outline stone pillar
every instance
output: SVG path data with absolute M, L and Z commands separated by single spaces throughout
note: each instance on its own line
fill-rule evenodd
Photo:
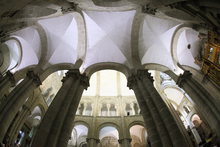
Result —
M 90 137 L 86 139 L 87 143 L 88 143 L 88 147 L 97 147 L 98 143 L 100 143 L 100 140 L 96 138 L 94 138 Z
M 29 71 L 27 74 L 26 78 L 10 93 L 7 98 L 5 103 L 4 104 L 0 109 L 0 142 L 2 142 L 5 135 L 12 121 L 16 114 L 24 103 L 32 91 L 41 84 L 40 78 L 32 71 Z
M 62 86 L 55 97 L 47 111 L 42 121 L 35 137 L 32 144 L 32 147 L 66 147 L 68 143 L 69 135 L 70 137 L 73 126 L 74 117 L 82 95 L 83 90 L 86 89 L 89 84 L 88 78 L 85 76 L 80 74 L 79 69 L 74 69 L 76 70 L 70 70 L 66 75 L 62 81 L 63 81 L 63 85 Z
M 128 78 L 128 86 L 131 90 L 132 88 L 134 92 L 140 108 L 141 109 L 141 113 L 143 117 L 146 127 L 146 129 L 148 133 L 151 143 L 152 147 L 160 147 L 162 146 L 162 142 L 160 138 L 159 133 L 152 117 L 152 113 L 151 115 L 149 108 L 146 103 L 143 96 L 137 83 L 141 81 L 134 75 L 132 75 L 132 76 Z
M 6 90 L 8 90 L 10 86 L 14 85 L 15 83 L 14 75 L 9 71 L 7 71 L 6 75 L 0 79 L 0 105 L 2 100 L 2 99 L 5 93 L 6 94 L 8 91 Z
M 110 116 L 110 104 L 107 104 L 107 116 Z
M 218 98 L 213 98 L 206 89 L 201 86 L 197 81 L 193 79 L 192 75 L 189 71 L 185 71 L 183 75 L 180 75 L 177 81 L 177 84 L 186 91 L 187 95 L 188 94 L 195 104 L 197 109 L 203 116 L 206 120 L 210 126 L 212 130 L 216 133 L 218 140 L 219 144 L 220 142 L 220 114 L 220 108 L 218 104 L 219 102 Z
M 82 115 L 86 115 L 86 111 L 88 103 L 87 105 L 87 103 L 83 103 L 84 107 Z
M 25 103 L 22 107 L 21 113 L 20 111 L 17 118 L 16 116 L 16 118 L 11 127 L 10 126 L 7 132 L 8 137 L 9 135 L 9 143 L 14 144 L 15 141 L 19 132 L 24 124 L 27 118 L 27 117 L 31 115 L 31 108 L 33 104 L 33 101 L 35 101 L 38 99 L 29 98 L 27 102 L 25 102 Z
M 141 93 L 143 97 L 142 96 L 142 101 L 145 102 L 152 117 L 153 121 L 154 124 L 155 122 L 156 128 L 156 129 L 160 137 L 163 146 L 172 146 L 176 147 L 183 146 L 191 146 L 187 142 L 183 134 L 182 134 L 180 129 L 174 119 L 171 113 L 165 103 L 162 99 L 159 94 L 156 90 L 153 85 L 153 80 L 147 70 L 138 70 L 136 75 L 133 75 L 133 79 L 135 79 L 135 84 L 137 88 L 135 89 L 133 88 L 136 96 L 136 93 Z M 150 136 L 149 137 L 152 145 L 153 147 L 151 136 Z M 147 129 L 150 135 L 149 128 L 148 130 L 148 125 L 146 124 Z M 136 90 L 139 89 L 139 91 Z
M 131 147 L 131 143 L 132 139 L 130 138 L 125 138 L 118 140 L 118 141 L 121 146 L 122 147 Z

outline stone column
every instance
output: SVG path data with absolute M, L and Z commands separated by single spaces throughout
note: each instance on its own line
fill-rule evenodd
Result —
M 168 133 L 172 142 L 173 146 L 192 146 L 191 142 L 188 142 L 186 137 L 183 133 L 181 129 L 177 124 L 177 123 L 171 113 L 166 104 L 163 100 L 160 95 L 155 88 L 153 84 L 153 79 L 150 74 L 147 70 L 140 70 L 139 73 L 139 77 L 142 77 L 143 84 L 146 90 L 145 92 L 146 92 L 152 97 L 153 103 L 154 103 L 165 126 L 168 131 Z
M 143 97 L 144 100 L 149 109 L 149 111 L 151 115 L 156 126 L 157 131 L 160 137 L 163 146 L 173 146 L 177 147 L 182 146 L 191 146 L 187 142 L 184 135 L 182 134 L 180 129 L 174 119 L 171 113 L 165 103 L 162 99 L 159 94 L 156 90 L 153 85 L 153 80 L 147 70 L 138 70 L 136 75 L 133 75 L 136 81 L 136 84 L 139 89 L 139 92 L 142 93 Z M 149 135 L 149 137 L 152 144 L 152 141 Z M 147 126 L 147 130 L 148 130 L 148 126 L 146 125 Z M 137 93 L 136 91 L 135 94 Z M 150 131 L 149 134 L 150 135 Z
M 86 115 L 86 111 L 88 103 L 87 105 L 87 103 L 83 103 L 84 107 L 82 115 Z
M 16 138 L 18 134 L 20 129 L 21 129 L 25 122 L 28 116 L 31 115 L 31 111 L 30 110 L 27 106 L 23 106 L 23 108 L 21 109 L 23 109 L 18 116 L 18 118 L 17 118 L 12 126 L 12 127 L 9 132 L 8 134 L 9 138 L 9 143 L 13 143 L 12 144 L 14 143 Z
M 14 75 L 9 71 L 7 71 L 6 75 L 0 79 L 0 105 L 2 100 L 2 99 L 5 93 L 6 94 L 8 91 L 6 90 L 8 90 L 10 86 L 14 85 L 15 83 Z
M 0 142 L 2 142 L 5 135 L 13 119 L 18 111 L 25 102 L 28 97 L 33 90 L 41 84 L 40 78 L 32 71 L 29 71 L 27 74 L 26 78 L 10 93 L 7 98 L 5 103 L 4 104 L 0 109 Z
M 197 81 L 193 79 L 192 75 L 189 71 L 185 71 L 183 75 L 180 75 L 177 81 L 177 84 L 182 88 L 183 88 L 193 101 L 195 104 L 197 109 L 204 118 L 206 118 L 206 120 L 210 126 L 213 131 L 215 132 L 218 137 L 216 138 L 220 138 L 220 114 L 220 108 L 218 104 L 219 102 L 218 98 L 213 98 L 206 89 L 201 86 Z M 220 139 L 218 139 L 219 144 L 220 143 Z
M 132 138 L 131 140 L 130 131 L 129 129 L 131 128 L 128 128 L 125 118 L 126 117 L 121 116 L 121 122 L 120 120 L 121 124 L 120 128 L 121 126 L 121 131 L 122 131 L 118 141 L 121 145 L 121 147 L 131 147 L 131 143 L 130 145 Z
M 152 147 L 160 147 L 162 146 L 162 142 L 160 138 L 159 133 L 157 129 L 156 124 L 155 125 L 151 112 L 150 114 L 149 106 L 148 108 L 146 101 L 145 103 L 144 97 L 139 88 L 137 83 L 141 81 L 134 75 L 132 75 L 132 76 L 128 78 L 128 86 L 131 90 L 132 88 L 134 92 L 140 108 L 141 110 L 141 114 L 143 117 L 146 127 L 147 133 L 148 131 L 149 138 L 151 142 Z
M 27 117 L 31 115 L 31 108 L 33 104 L 36 100 L 38 100 L 37 98 L 33 97 L 32 97 L 28 99 L 22 107 L 21 113 L 20 111 L 18 115 L 18 116 L 13 123 L 11 127 L 10 126 L 7 132 L 7 133 L 9 137 L 9 143 L 14 144 L 15 141 L 20 130 L 24 124 L 27 118 Z
M 110 116 L 110 104 L 107 104 L 107 116 Z
M 73 126 L 74 117 L 82 95 L 83 90 L 86 89 L 89 84 L 88 78 L 85 76 L 80 74 L 79 69 L 74 69 L 76 70 L 70 70 L 66 75 L 62 81 L 63 81 L 63 85 L 62 86 L 55 97 L 47 111 L 42 121 L 35 137 L 32 144 L 32 147 L 66 147 L 68 143 L 68 140 L 72 130 Z

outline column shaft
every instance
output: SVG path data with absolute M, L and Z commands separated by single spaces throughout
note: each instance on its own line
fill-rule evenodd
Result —
M 206 120 L 211 128 L 216 134 L 218 137 L 216 138 L 220 138 L 220 128 L 219 123 L 220 125 L 219 107 L 216 106 L 217 103 L 213 97 L 197 82 L 192 78 L 191 73 L 190 73 L 187 71 L 185 71 L 183 75 L 180 76 L 177 82 L 178 85 L 183 88 L 186 92 L 191 98 L 196 105 L 196 107 L 200 113 Z M 220 143 L 220 139 L 218 139 L 219 144 Z
M 135 77 L 132 76 L 128 78 L 128 87 L 132 89 L 133 89 L 134 92 L 139 105 L 141 110 L 141 113 L 144 119 L 146 126 L 146 127 L 149 137 L 152 147 L 161 147 L 162 145 L 161 139 L 160 138 L 159 133 L 157 129 L 154 121 L 151 114 L 149 109 L 150 109 L 147 105 L 140 90 L 137 85 L 137 82 Z
M 63 84 L 62 86 L 55 97 L 44 117 L 42 121 L 32 144 L 32 147 L 40 147 L 38 146 L 45 147 L 62 147 L 67 146 L 68 140 L 73 126 L 73 122 L 78 105 L 84 88 L 85 82 L 88 86 L 88 81 L 86 77 L 84 77 L 80 74 L 78 70 L 72 70 L 67 73 L 65 78 L 63 80 Z
M 9 137 L 9 143 L 13 144 L 15 141 L 20 129 L 21 129 L 25 122 L 27 118 L 31 113 L 31 111 L 27 106 L 23 106 L 22 110 L 18 115 L 18 116 L 14 122 L 13 123 L 11 127 L 11 129 L 10 127 L 7 133 Z
M 35 88 L 41 84 L 39 77 L 37 76 L 31 71 L 32 72 L 28 72 L 27 77 L 11 92 L 8 96 L 5 103 L 4 104 L 0 109 L 0 142 L 2 142 L 7 130 L 8 130 L 9 127 L 11 122 L 15 116 L 18 111 L 24 103 L 30 94 Z
M 152 100 L 155 105 L 158 112 L 166 128 L 172 142 L 173 146 L 190 146 L 190 144 L 188 144 L 186 140 L 185 135 L 182 134 L 181 130 L 178 126 L 170 111 L 165 103 L 153 85 L 153 80 L 149 73 L 146 71 L 140 71 L 141 73 L 139 74 L 144 74 L 142 80 L 144 86 L 146 90 L 144 91 L 146 92 L 150 95 Z

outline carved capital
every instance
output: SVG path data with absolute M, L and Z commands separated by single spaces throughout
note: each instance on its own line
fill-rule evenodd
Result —
M 131 138 L 122 138 L 124 139 L 120 139 L 118 140 L 119 144 L 122 144 L 123 141 L 128 141 L 130 144 L 132 140 Z
M 82 75 L 79 71 L 79 69 L 71 69 L 73 70 L 69 70 L 66 74 L 67 75 L 63 78 L 62 82 L 66 82 L 64 81 L 66 80 L 70 77 L 72 77 L 80 80 L 80 84 L 82 84 L 83 85 L 85 89 L 87 89 L 89 85 L 89 78 L 85 75 L 84 74 Z
M 89 142 L 91 140 L 95 140 L 97 142 L 95 143 L 100 143 L 100 139 L 89 137 L 91 138 L 86 138 L 86 141 Z
M 34 83 L 38 86 L 42 84 L 41 79 L 40 81 L 39 74 L 38 76 L 35 72 L 34 74 L 34 71 L 28 71 L 27 73 L 27 77 L 30 79 L 32 79 Z
M 157 11 L 156 8 L 152 8 L 148 5 L 146 5 L 142 7 L 142 12 L 145 13 L 155 15 Z
M 147 71 L 149 70 L 144 70 L 140 69 L 142 70 L 137 70 L 137 77 L 141 80 L 144 78 L 148 78 L 153 84 L 153 80 L 154 81 L 152 76 L 150 75 L 152 74 Z
M 129 77 L 128 77 L 127 81 L 128 79 L 127 86 L 128 87 L 130 88 L 128 89 L 133 89 L 133 86 L 138 83 L 137 82 L 136 76 L 133 75 Z
M 86 89 L 90 86 L 89 82 L 89 78 L 85 75 L 84 74 L 80 76 L 80 81 L 82 85 L 83 85 L 86 90 L 88 90 Z
M 63 6 L 62 5 L 61 10 L 63 14 L 74 11 L 76 11 L 78 4 L 77 4 L 73 2 L 69 3 L 67 4 L 69 5 Z
M 177 82 L 176 82 L 179 87 L 183 87 L 183 83 L 184 83 L 186 79 L 190 78 L 192 75 L 193 74 L 189 72 L 191 71 L 185 71 L 183 72 L 185 73 L 181 74 L 180 75 L 178 78 Z

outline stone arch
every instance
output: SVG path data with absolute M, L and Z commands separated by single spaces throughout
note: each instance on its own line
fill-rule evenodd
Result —
M 57 71 L 62 70 L 66 70 L 75 69 L 76 68 L 74 64 L 68 63 L 60 63 L 62 64 L 58 64 L 52 65 L 46 69 L 42 72 L 42 75 L 40 75 L 42 81 L 46 79 L 49 75 Z
M 18 66 L 21 62 L 21 61 L 23 54 L 22 49 L 22 45 L 18 38 L 16 37 L 9 37 L 11 38 L 7 38 L 3 44 L 0 45 L 4 48 L 2 50 L 1 48 L 0 54 L 3 54 L 1 55 L 2 61 L 2 63 L 0 63 L 0 71 L 3 73 L 7 71 L 8 70 L 12 70 Z M 8 41 L 15 41 L 13 42 L 17 45 L 18 49 L 17 51 L 18 55 L 18 59 L 16 61 L 15 65 L 12 66 L 14 67 L 10 67 L 12 63 L 11 62 L 11 58 L 10 58 L 12 53 L 10 52 L 14 51 L 14 49 L 10 49 L 10 48 L 7 44 Z
M 145 127 L 145 125 L 143 121 L 135 121 L 131 122 L 128 126 L 128 130 L 129 129 L 133 126 L 135 125 L 139 125 Z
M 141 60 L 139 56 L 139 46 L 138 48 L 139 40 L 139 33 L 141 29 L 141 27 L 143 24 L 143 22 L 145 18 L 146 14 L 142 13 L 139 13 L 137 12 L 142 10 L 137 10 L 135 17 L 134 15 L 134 20 L 132 25 L 131 40 L 131 49 L 133 66 L 138 66 L 136 67 L 140 68 L 142 67 L 141 62 Z
M 173 61 L 174 64 L 178 70 L 181 70 L 178 72 L 183 72 L 181 71 L 185 69 L 184 66 L 179 63 L 179 60 L 177 54 L 177 48 L 178 40 L 182 32 L 189 29 L 193 29 L 193 25 L 191 24 L 182 24 L 178 26 L 175 30 L 172 37 L 171 44 L 171 54 Z M 193 68 L 192 66 L 191 68 Z
M 93 1 L 95 5 L 105 7 L 120 7 L 125 5 L 127 3 L 123 0 L 110 0 L 106 1 L 98 0 L 91 0 Z
M 107 69 L 114 70 L 118 71 L 122 73 L 127 77 L 131 74 L 129 68 L 126 66 L 118 63 L 110 62 L 106 62 L 104 63 L 100 63 L 94 64 L 88 67 L 84 72 L 84 74 L 85 72 L 87 76 L 91 77 L 92 74 L 98 71 Z
M 19 70 L 14 73 L 15 82 L 21 81 L 20 80 L 25 78 L 27 72 L 31 70 L 34 70 L 36 66 L 37 65 L 32 65 L 30 66 L 29 66 L 23 69 Z
M 137 143 L 141 146 L 139 147 L 143 147 L 147 145 L 147 135 L 146 131 L 147 132 L 145 127 L 143 125 L 139 124 L 135 124 L 133 125 L 129 128 L 129 132 L 132 139 L 131 145 L 133 146 L 131 147 L 135 147 L 135 144 Z
M 88 134 L 91 129 L 90 123 L 89 125 L 87 122 L 81 120 L 79 121 L 74 121 L 74 125 L 73 126 L 79 125 L 83 125 L 87 127 L 88 129 Z
M 97 132 L 99 132 L 97 135 L 99 135 L 101 128 L 102 129 L 106 127 L 111 127 L 115 128 L 118 132 L 119 138 L 119 140 L 122 135 L 122 133 L 121 135 L 122 131 L 118 124 L 111 122 L 105 122 L 101 124 L 100 124 L 97 129 Z M 100 137 L 98 136 L 97 136 L 98 138 Z
M 34 105 L 33 105 L 32 109 L 33 109 L 38 106 L 40 109 L 42 114 L 40 115 L 44 116 L 47 110 L 47 106 L 44 104 L 43 104 L 41 100 L 39 102 Z
M 45 64 L 46 60 L 47 53 L 48 49 L 48 46 L 47 35 L 44 29 L 41 24 L 37 22 L 34 27 L 37 31 L 40 37 L 41 45 L 41 56 L 39 61 L 39 65 Z
M 165 72 L 171 69 L 169 69 L 169 68 L 163 65 L 154 63 L 147 63 L 149 64 L 145 64 L 143 65 L 145 69 L 151 70 L 162 71 L 160 72 Z

